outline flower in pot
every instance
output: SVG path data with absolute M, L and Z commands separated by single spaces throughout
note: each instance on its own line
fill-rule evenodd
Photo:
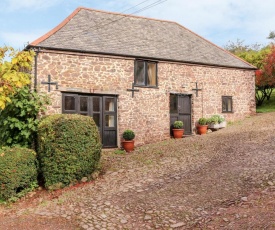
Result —
M 134 150 L 134 141 L 135 135 L 134 131 L 133 131 L 129 129 L 128 129 L 123 132 L 122 136 L 124 140 L 122 141 L 122 145 L 124 149 L 126 152 L 130 152 Z
M 183 124 L 183 122 L 178 120 L 176 121 L 175 121 L 173 125 L 173 130 L 172 128 L 174 138 L 182 138 L 184 133 Z
M 203 135 L 201 134 L 205 134 L 207 133 L 208 123 L 208 119 L 202 117 L 202 118 L 199 119 L 197 124 L 197 128 L 196 126 L 198 134 Z

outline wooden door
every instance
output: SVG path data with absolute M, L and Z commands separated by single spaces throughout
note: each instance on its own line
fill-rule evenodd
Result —
M 170 120 L 171 136 L 172 134 L 172 128 L 174 121 L 178 120 L 183 121 L 184 125 L 184 131 L 185 135 L 191 135 L 192 133 L 192 127 L 191 123 L 192 119 L 191 118 L 191 95 L 184 95 L 174 94 L 170 94 Z

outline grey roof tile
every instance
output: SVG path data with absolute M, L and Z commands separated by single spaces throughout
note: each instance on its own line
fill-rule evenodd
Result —
M 100 11 L 83 8 L 78 8 L 77 12 L 73 14 L 71 19 L 61 27 L 44 36 L 31 44 L 37 46 L 49 47 L 59 49 L 68 49 L 119 55 L 158 59 L 163 60 L 171 60 L 183 62 L 191 62 L 204 64 L 253 69 L 254 67 L 232 55 L 231 54 L 180 25 L 174 22 L 158 20 L 140 17 Z

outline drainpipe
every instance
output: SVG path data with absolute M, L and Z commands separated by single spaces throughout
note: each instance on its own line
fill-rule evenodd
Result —
M 40 51 L 40 46 L 39 48 L 35 50 L 35 54 L 36 52 L 35 57 L 35 61 L 34 66 L 35 64 L 34 69 L 35 67 L 34 74 L 34 90 L 36 93 L 37 89 L 37 61 L 38 55 Z

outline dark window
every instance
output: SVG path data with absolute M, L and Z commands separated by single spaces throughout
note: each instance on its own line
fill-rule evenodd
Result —
M 100 110 L 100 98 L 98 97 L 93 97 L 93 112 L 99 112 Z
M 67 111 L 75 111 L 76 109 L 76 96 L 66 95 L 64 98 L 64 110 Z
M 225 112 L 231 113 L 229 112 L 233 112 L 232 96 L 222 96 L 222 112 L 227 113 Z
M 170 113 L 178 113 L 178 95 L 172 94 L 170 96 Z
M 134 81 L 136 86 L 157 87 L 157 63 L 155 62 L 140 60 L 136 60 L 135 65 L 135 79 Z
M 88 112 L 88 97 L 80 97 L 80 112 Z

